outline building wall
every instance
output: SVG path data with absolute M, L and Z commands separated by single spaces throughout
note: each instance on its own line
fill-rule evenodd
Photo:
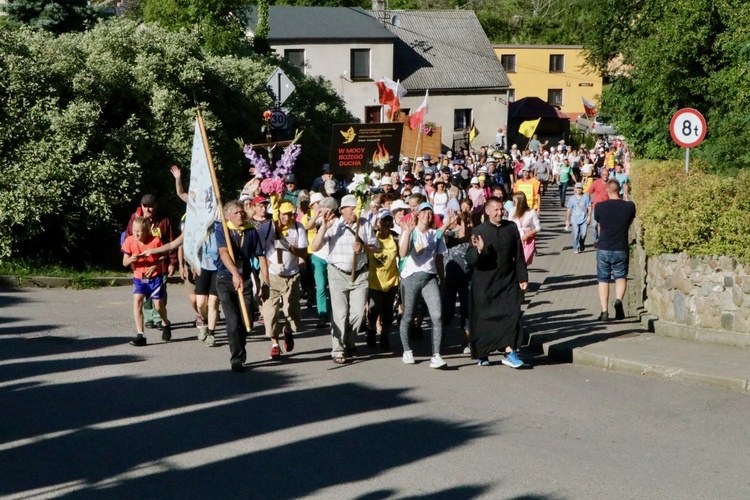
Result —
M 429 110 L 424 120 L 442 127 L 442 144 L 449 148 L 453 147 L 454 132 L 457 136 L 462 136 L 462 132 L 454 130 L 454 109 L 471 109 L 475 124 L 479 133 L 472 144 L 474 148 L 494 142 L 498 129 L 506 125 L 508 109 L 507 102 L 507 95 L 504 90 L 493 92 L 486 91 L 482 93 L 473 90 L 469 95 L 441 93 L 430 93 L 428 101 Z M 423 102 L 424 93 L 414 94 L 410 93 L 403 99 L 402 108 L 409 108 L 412 112 Z
M 574 119 L 584 112 L 581 97 L 598 104 L 598 99 L 602 91 L 602 78 L 586 63 L 581 46 L 527 45 L 495 45 L 494 49 L 498 59 L 502 61 L 502 55 L 516 55 L 516 72 L 505 70 L 511 82 L 511 89 L 515 89 L 515 100 L 527 97 L 539 97 L 547 102 L 549 89 L 562 89 L 562 99 L 561 111 Z M 550 72 L 550 55 L 563 55 L 563 72 Z
M 309 43 L 289 44 L 273 43 L 272 48 L 283 57 L 285 49 L 305 49 L 305 74 L 313 76 L 320 76 L 330 81 L 333 87 L 343 98 L 349 111 L 360 120 L 365 121 L 365 106 L 379 106 L 377 88 L 374 82 L 385 76 L 392 78 L 393 74 L 393 42 L 367 42 L 365 43 Z M 351 49 L 370 48 L 370 79 L 365 81 L 352 81 L 350 73 L 351 57 Z

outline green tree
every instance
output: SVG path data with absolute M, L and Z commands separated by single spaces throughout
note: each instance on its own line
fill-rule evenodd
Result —
M 90 6 L 88 0 L 11 0 L 0 8 L 8 14 L 7 21 L 9 25 L 16 26 L 27 25 L 49 31 L 57 34 L 74 31 L 82 31 L 92 25 L 100 15 L 98 9 Z
M 596 22 L 586 34 L 585 46 L 591 62 L 601 69 L 609 72 L 613 85 L 602 94 L 602 109 L 614 117 L 619 130 L 629 138 L 639 154 L 651 158 L 667 158 L 683 154 L 670 138 L 668 125 L 672 115 L 680 108 L 692 107 L 702 112 L 708 119 L 708 134 L 705 142 L 696 150 L 696 154 L 706 156 L 721 170 L 750 164 L 750 158 L 742 152 L 748 139 L 745 125 L 749 123 L 747 89 L 748 50 L 750 7 L 741 0 L 677 0 L 665 4 L 656 0 L 645 0 L 625 5 L 618 11 L 606 2 L 589 1 L 592 17 Z
M 249 48 L 249 43 L 246 36 L 247 20 L 244 14 L 243 6 L 249 2 L 242 0 L 143 0 L 142 13 L 144 22 L 156 22 L 165 28 L 174 30 L 179 29 L 196 27 L 200 30 L 204 46 L 213 53 L 224 55 L 232 54 L 247 53 Z
M 265 142 L 262 113 L 272 103 L 263 86 L 278 62 L 275 58 L 218 56 L 205 51 L 197 31 L 172 31 L 119 19 L 106 22 L 82 33 L 53 36 L 40 30 L 4 28 L 0 36 L 0 172 L 0 260 L 23 254 L 57 263 L 78 264 L 117 260 L 119 233 L 144 190 L 162 194 L 163 206 L 173 217 L 185 210 L 173 196 L 173 180 L 167 169 L 173 164 L 189 167 L 196 102 L 201 106 L 224 200 L 237 196 L 247 176 L 247 163 L 234 139 L 240 137 L 251 143 Z M 354 121 L 330 84 L 300 74 L 284 66 L 298 89 L 286 103 L 294 119 L 294 126 L 306 130 L 302 138 L 303 152 L 294 171 L 304 178 L 327 160 L 331 123 Z

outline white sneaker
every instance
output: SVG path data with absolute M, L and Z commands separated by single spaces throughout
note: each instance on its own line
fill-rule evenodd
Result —
M 199 329 L 198 340 L 202 342 L 205 341 L 208 335 L 208 330 L 209 332 L 208 326 L 200 326 Z
M 413 355 L 413 351 L 411 350 L 407 350 L 409 351 L 404 351 L 402 358 L 403 363 L 408 364 L 415 364 L 415 361 Z
M 442 358 L 439 354 L 435 353 L 431 359 L 430 366 L 430 368 L 438 369 L 443 368 L 447 366 L 447 364 Z
M 471 354 L 471 348 L 468 344 L 464 349 L 463 352 L 463 354 Z
M 205 345 L 208 347 L 215 347 L 216 345 L 215 336 L 208 334 L 205 340 Z

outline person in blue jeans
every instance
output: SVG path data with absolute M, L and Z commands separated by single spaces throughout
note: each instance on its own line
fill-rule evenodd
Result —
M 582 183 L 576 183 L 574 187 L 574 194 L 567 202 L 566 230 L 570 229 L 572 224 L 572 245 L 574 253 L 581 253 L 585 248 L 585 241 L 587 228 L 591 220 L 591 208 L 592 204 L 588 195 L 583 193 L 583 187 Z
M 619 194 L 621 187 L 619 182 L 615 178 L 607 181 L 607 191 L 608 199 L 596 204 L 593 217 L 600 226 L 600 234 L 597 249 L 597 270 L 598 292 L 602 312 L 599 317 L 599 321 L 609 321 L 608 307 L 609 293 L 609 285 L 612 277 L 615 281 L 615 288 L 616 298 L 614 302 L 615 318 L 619 320 L 625 318 L 622 300 L 625 296 L 629 263 L 629 241 L 628 236 L 629 228 L 635 218 L 636 208 L 632 202 L 621 199 Z

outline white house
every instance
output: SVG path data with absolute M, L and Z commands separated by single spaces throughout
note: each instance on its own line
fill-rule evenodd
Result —
M 269 43 L 272 49 L 309 75 L 322 77 L 330 81 L 343 98 L 349 111 L 363 122 L 379 122 L 385 119 L 384 109 L 379 103 L 375 82 L 384 76 L 401 81 L 408 92 L 402 103 L 402 110 L 416 109 L 423 100 L 425 91 L 429 90 L 429 111 L 425 119 L 443 127 L 442 142 L 448 149 L 464 144 L 473 120 L 479 132 L 475 142 L 480 144 L 493 142 L 498 128 L 506 125 L 509 81 L 474 13 L 460 10 L 384 10 L 376 0 L 372 11 L 349 7 L 314 7 L 270 6 L 269 11 Z M 257 7 L 251 7 L 248 36 L 252 36 L 257 22 Z

